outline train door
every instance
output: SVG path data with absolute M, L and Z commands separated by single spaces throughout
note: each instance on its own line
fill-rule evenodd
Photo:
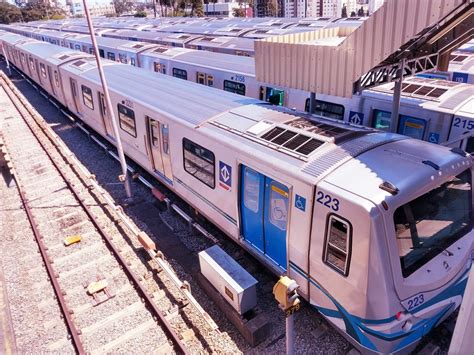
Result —
M 103 125 L 107 135 L 112 138 L 114 137 L 113 132 L 113 128 L 110 116 L 108 114 L 107 108 L 104 95 L 100 92 L 98 92 L 98 95 L 99 109 L 103 123 Z
M 246 166 L 241 167 L 240 204 L 243 239 L 247 242 L 255 249 L 268 257 L 286 271 L 287 259 L 287 227 L 289 207 L 289 191 L 288 187 Z
M 34 60 L 35 69 L 37 74 L 38 80 L 41 86 L 43 83 L 42 84 L 41 72 L 39 66 L 38 61 L 35 57 Z
M 146 115 L 148 138 L 148 143 L 153 167 L 156 172 L 167 180 L 172 181 L 171 161 L 169 151 L 169 128 L 167 124 L 164 124 Z
M 214 80 L 213 75 L 205 74 L 207 73 L 197 72 L 197 76 L 196 81 L 199 85 L 200 84 L 212 87 L 214 86 Z
M 79 96 L 78 92 L 77 83 L 75 79 L 70 78 L 70 81 L 71 91 L 73 99 L 74 105 L 76 112 L 82 115 L 82 113 L 80 110 Z
M 50 66 L 47 66 L 47 69 L 49 80 L 50 85 L 54 96 L 58 96 L 57 95 L 55 87 L 53 80 L 53 78 L 52 71 Z

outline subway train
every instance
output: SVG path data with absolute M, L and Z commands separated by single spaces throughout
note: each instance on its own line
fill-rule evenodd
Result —
M 102 57 L 191 81 L 259 99 L 302 111 L 309 111 L 309 93 L 301 90 L 271 85 L 257 81 L 255 76 L 254 59 L 182 48 L 168 47 L 142 42 L 127 41 L 102 37 L 97 37 L 99 53 Z M 449 69 L 457 69 L 446 73 L 427 73 L 417 77 L 406 79 L 403 87 L 397 133 L 436 143 L 452 142 L 468 132 L 474 132 L 474 119 L 473 84 L 463 84 L 459 78 L 467 79 L 459 71 L 458 65 L 462 65 L 472 79 L 474 75 L 474 53 L 469 54 L 464 51 L 454 51 Z M 324 95 L 317 95 L 315 112 L 319 115 L 389 131 L 391 118 L 393 83 L 363 91 L 361 95 L 355 95 L 350 99 Z M 2 28 L 27 36 L 87 53 L 92 53 L 92 46 L 90 36 L 53 31 L 39 30 L 17 26 L 6 26 Z M 462 148 L 469 152 L 474 152 L 474 138 L 469 138 Z M 440 79 L 454 79 L 455 82 Z
M 286 274 L 298 282 L 300 295 L 361 351 L 371 353 L 405 352 L 415 347 L 419 340 L 458 308 L 462 300 L 474 253 L 472 176 L 474 171 L 472 156 L 457 148 L 448 148 L 407 137 L 271 105 L 265 102 L 157 73 L 151 73 L 130 65 L 104 60 L 113 109 L 119 124 L 120 138 L 127 156 L 186 201 L 227 235 L 277 275 Z M 113 144 L 115 140 L 108 109 L 105 105 L 95 58 L 89 54 L 7 33 L 0 33 L 0 41 L 14 66 L 55 100 Z

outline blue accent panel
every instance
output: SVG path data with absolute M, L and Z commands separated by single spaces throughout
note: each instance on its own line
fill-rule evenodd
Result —
M 334 305 L 336 309 L 330 309 L 313 305 L 320 313 L 327 317 L 343 319 L 346 327 L 346 332 L 355 340 L 367 348 L 377 351 L 376 346 L 370 341 L 365 333 L 388 342 L 392 342 L 404 338 L 392 351 L 397 351 L 416 341 L 426 334 L 431 331 L 446 314 L 451 311 L 454 304 L 449 304 L 434 316 L 429 319 L 422 320 L 415 324 L 410 331 L 400 331 L 390 334 L 385 333 L 371 329 L 366 325 L 379 325 L 391 322 L 395 320 L 395 316 L 390 317 L 383 319 L 364 319 L 350 314 L 315 280 L 309 277 L 305 271 L 290 261 L 290 268 L 294 270 L 322 292 Z M 464 293 L 468 278 L 469 268 L 448 288 L 424 304 L 411 312 L 413 313 L 422 310 L 444 300 Z
M 286 271 L 287 259 L 286 241 L 288 214 L 289 210 L 288 201 L 289 195 L 287 187 L 267 177 L 265 179 L 265 197 L 264 220 L 265 250 L 266 255 L 269 257 Z
M 263 175 L 245 166 L 242 166 L 241 177 L 241 187 L 240 191 L 241 195 L 241 207 L 242 233 L 246 241 L 263 253 L 265 252 L 264 247 L 263 222 L 265 179 Z

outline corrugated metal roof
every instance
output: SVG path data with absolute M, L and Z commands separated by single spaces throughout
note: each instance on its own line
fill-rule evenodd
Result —
M 256 58 L 256 72 L 257 80 L 278 85 L 324 94 L 348 97 L 352 97 L 353 85 L 362 75 L 381 63 L 410 40 L 417 37 L 425 29 L 434 25 L 458 9 L 469 6 L 469 2 L 461 0 L 442 1 L 436 0 L 386 0 L 385 4 L 381 7 L 359 27 L 353 31 L 350 27 L 341 27 L 327 28 L 313 32 L 298 33 L 272 37 L 255 42 Z M 333 47 L 309 45 L 304 43 L 332 37 L 348 37 L 340 44 Z

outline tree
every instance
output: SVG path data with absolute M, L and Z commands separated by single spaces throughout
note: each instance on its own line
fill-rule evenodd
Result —
M 8 24 L 21 21 L 22 17 L 21 10 L 17 7 L 8 3 L 0 3 L 0 23 L 4 24 Z
M 357 15 L 358 16 L 362 17 L 363 16 L 365 15 L 363 7 L 361 6 L 362 7 L 358 10 Z
M 347 8 L 345 4 L 343 4 L 341 15 L 342 18 L 346 18 L 348 17 L 347 12 Z
M 24 22 L 48 19 L 62 19 L 66 17 L 64 12 L 60 7 L 51 6 L 49 2 L 45 2 L 41 0 L 31 0 L 22 7 L 21 11 Z
M 352 11 L 350 15 L 350 17 L 356 17 L 356 12 L 354 11 Z
M 132 11 L 134 7 L 134 3 L 130 0 L 113 0 L 113 5 L 114 3 L 115 10 L 118 16 L 122 14 L 131 12 Z
M 147 13 L 145 11 L 141 10 L 137 11 L 134 15 L 134 17 L 143 18 L 147 17 Z
M 245 10 L 243 8 L 239 7 L 240 8 L 234 8 L 233 11 L 233 16 L 236 17 L 245 17 Z

